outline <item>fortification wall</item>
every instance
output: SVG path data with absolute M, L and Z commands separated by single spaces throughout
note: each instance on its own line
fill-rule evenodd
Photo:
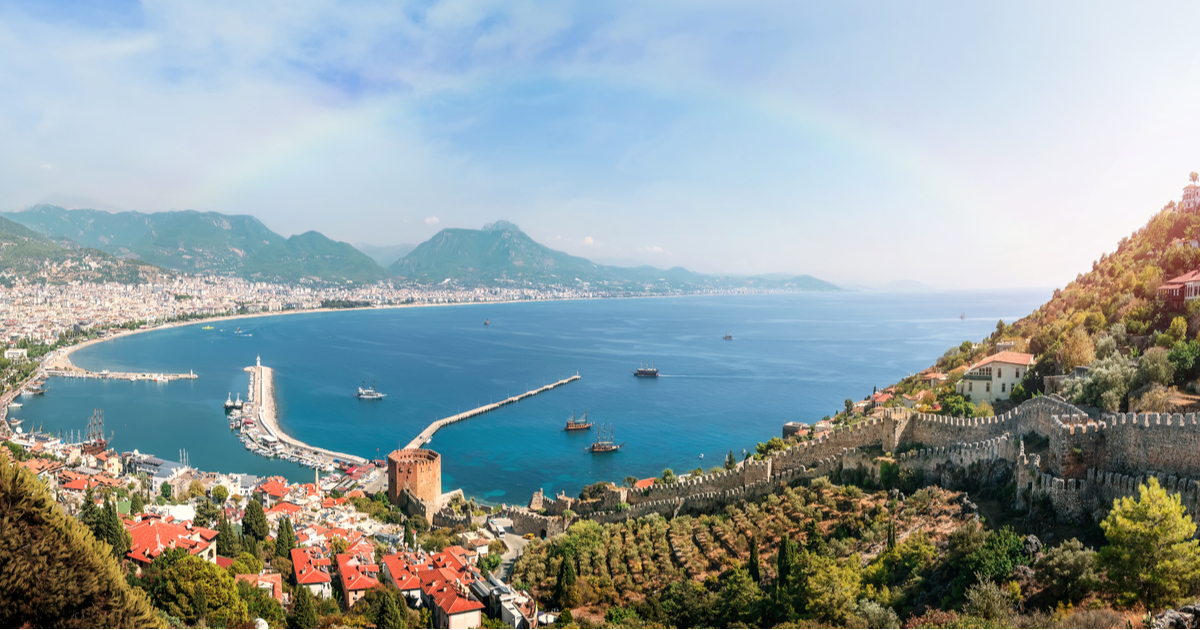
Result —
M 1023 495 L 1027 490 L 1031 501 L 1049 500 L 1059 519 L 1070 522 L 1101 521 L 1112 508 L 1114 500 L 1125 497 L 1137 498 L 1140 485 L 1146 484 L 1151 477 L 1156 477 L 1161 485 L 1171 494 L 1179 494 L 1183 505 L 1193 520 L 1200 518 L 1200 480 L 1159 473 L 1152 473 L 1137 475 L 1128 475 L 1117 472 L 1092 469 L 1086 470 L 1086 477 L 1082 479 L 1064 479 L 1038 470 L 1035 462 L 1025 465 L 1025 474 L 1019 476 L 1020 487 L 1018 494 Z
M 1018 443 L 1007 433 L 998 437 L 982 441 L 919 449 L 903 453 L 896 458 L 897 464 L 904 468 L 919 470 L 926 472 L 936 472 L 948 465 L 967 469 L 974 464 L 996 460 L 1015 461 L 1018 453 Z
M 538 514 L 521 507 L 502 505 L 501 514 L 505 517 L 511 519 L 513 532 L 520 536 L 530 533 L 540 537 L 549 537 L 565 532 L 567 526 L 566 519 L 559 517 L 550 517 Z

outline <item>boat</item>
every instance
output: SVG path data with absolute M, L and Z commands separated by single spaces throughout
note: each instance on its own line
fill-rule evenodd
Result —
M 7 420 L 10 425 L 10 426 L 15 427 L 19 425 L 24 421 L 20 419 L 12 418 L 14 419 Z
M 659 374 L 652 361 L 652 364 L 649 368 L 642 365 L 635 371 L 633 373 L 636 377 L 643 378 L 657 378 Z
M 233 408 L 239 410 L 244 408 L 244 402 L 240 398 L 240 392 L 233 404 L 234 406 Z
M 618 445 L 613 442 L 611 424 L 606 433 L 602 427 L 598 428 L 596 441 L 591 444 L 587 449 L 592 453 L 602 453 L 615 452 L 624 446 L 624 443 Z
M 486 326 L 490 325 L 490 320 L 486 319 L 485 320 L 484 325 Z
M 365 387 L 360 386 L 356 395 L 361 400 L 381 400 L 387 395 L 385 394 L 377 392 L 374 386 L 374 382 L 373 380 L 370 387 Z
M 727 333 L 726 333 L 723 338 L 725 340 L 733 340 L 733 336 Z
M 36 387 L 32 387 L 26 389 L 21 392 L 21 395 L 41 395 L 46 392 L 46 388 Z
M 960 315 L 960 320 L 965 320 L 965 313 L 964 313 Z
M 213 330 L 214 328 L 213 326 L 209 325 L 202 327 L 202 330 Z
M 231 392 L 227 395 L 227 399 L 223 405 L 224 408 L 227 412 L 235 408 L 235 404 L 232 398 L 232 394 Z M 240 399 L 240 393 L 239 396 Z
M 22 403 L 14 402 L 9 402 L 8 405 L 9 408 L 19 408 L 23 406 Z
M 566 423 L 565 431 L 576 431 L 589 429 L 595 423 L 587 422 L 587 411 L 586 411 L 580 419 L 576 420 L 574 412 L 573 412 L 571 417 Z

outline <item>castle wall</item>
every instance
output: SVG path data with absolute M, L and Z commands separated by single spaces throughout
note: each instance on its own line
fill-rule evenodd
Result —
M 1025 467 L 1027 473 L 1019 476 L 1019 496 L 1027 490 L 1032 501 L 1049 500 L 1058 518 L 1069 522 L 1100 521 L 1107 515 L 1116 499 L 1125 497 L 1136 498 L 1139 493 L 1139 487 L 1148 483 L 1150 477 L 1158 478 L 1160 484 L 1170 493 L 1179 495 L 1183 506 L 1194 521 L 1200 518 L 1200 481 L 1192 478 L 1184 478 L 1156 473 L 1130 475 L 1109 471 L 1089 469 L 1084 479 L 1065 479 L 1038 471 L 1035 464 Z

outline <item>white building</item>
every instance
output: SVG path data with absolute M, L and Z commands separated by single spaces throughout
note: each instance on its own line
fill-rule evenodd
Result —
M 1188 210 L 1200 206 L 1200 187 L 1195 184 L 1188 184 L 1183 190 L 1181 205 L 1184 210 Z
M 11 361 L 22 361 L 27 360 L 27 349 L 21 348 L 4 349 L 4 359 Z
M 1014 386 L 1021 382 L 1034 362 L 1034 356 L 1030 354 L 1005 351 L 987 357 L 969 368 L 957 386 L 958 393 L 970 397 L 971 402 L 989 402 L 1008 399 Z

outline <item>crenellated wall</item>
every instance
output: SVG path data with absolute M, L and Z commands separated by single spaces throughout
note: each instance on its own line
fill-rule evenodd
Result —
M 1019 476 L 1024 481 L 1019 493 L 1028 489 L 1030 500 L 1050 500 L 1059 519 L 1078 522 L 1088 519 L 1098 522 L 1103 519 L 1112 508 L 1114 500 L 1125 497 L 1137 497 L 1140 486 L 1145 485 L 1151 477 L 1157 478 L 1160 484 L 1171 494 L 1179 494 L 1183 505 L 1194 520 L 1200 518 L 1200 480 L 1151 472 L 1139 475 L 1128 475 L 1110 471 L 1088 469 L 1084 479 L 1065 479 L 1037 470 L 1034 462 L 1026 467 L 1026 474 Z

